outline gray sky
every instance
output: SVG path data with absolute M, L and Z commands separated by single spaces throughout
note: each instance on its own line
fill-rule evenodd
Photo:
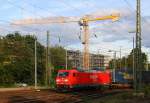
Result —
M 9 25 L 11 21 L 16 20 L 27 18 L 33 18 L 54 17 L 62 16 L 69 17 L 75 17 L 73 16 L 82 17 L 88 14 L 96 16 L 108 15 L 112 13 L 120 13 L 121 17 L 119 21 L 115 22 L 107 21 L 99 21 L 90 23 L 90 51 L 96 51 L 99 49 L 112 49 L 119 50 L 120 46 L 123 48 L 124 52 L 129 52 L 132 47 L 132 38 L 134 34 L 130 34 L 127 32 L 135 30 L 135 14 L 136 0 L 104 0 L 106 1 L 98 0 L 0 0 L 0 32 L 2 36 L 15 31 L 19 31 L 25 35 L 29 33 L 34 34 L 38 36 L 39 41 L 45 44 L 46 40 L 46 31 L 49 30 L 51 35 L 51 44 L 57 44 L 65 46 L 66 45 L 71 45 L 67 47 L 79 49 L 83 48 L 81 42 L 83 41 L 79 39 L 80 29 L 78 23 L 55 24 L 41 25 L 16 26 Z M 149 43 L 150 35 L 149 37 L 150 29 L 149 30 L 150 22 L 150 13 L 148 8 L 150 5 L 150 0 L 142 0 L 141 6 L 142 16 L 142 45 L 144 51 L 149 52 L 150 42 Z M 94 37 L 96 33 L 97 38 Z M 59 38 L 62 40 L 59 42 Z

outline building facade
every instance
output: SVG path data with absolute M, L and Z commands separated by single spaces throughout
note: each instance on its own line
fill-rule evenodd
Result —
M 90 68 L 94 68 L 105 67 L 109 66 L 109 61 L 111 60 L 109 56 L 100 54 L 90 54 Z M 79 51 L 67 50 L 67 58 L 68 62 L 70 62 L 73 67 L 83 68 L 81 67 L 83 67 L 82 63 L 83 65 L 83 53 Z

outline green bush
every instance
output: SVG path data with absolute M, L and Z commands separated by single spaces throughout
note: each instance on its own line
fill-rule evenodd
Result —
M 150 85 L 148 85 L 144 87 L 144 92 L 145 96 L 146 96 L 150 95 Z

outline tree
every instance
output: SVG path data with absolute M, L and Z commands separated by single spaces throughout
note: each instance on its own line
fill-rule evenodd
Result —
M 13 34 L 9 34 L 2 39 L 0 39 L 0 85 L 6 84 L 25 83 L 32 85 L 33 85 L 34 81 L 34 66 L 35 60 L 34 62 L 35 56 L 34 58 L 35 46 L 34 48 L 35 37 L 30 35 L 23 36 L 19 33 L 17 32 Z M 60 69 L 64 69 L 65 65 L 65 55 L 66 57 L 65 51 L 66 51 L 63 47 L 59 46 L 56 45 L 56 46 L 50 48 L 50 58 L 53 70 L 52 71 L 52 80 L 54 81 L 57 74 L 57 71 Z M 45 79 L 46 67 L 46 48 L 37 41 L 37 71 L 38 83 L 40 84 L 44 84 Z
M 126 57 L 122 57 L 121 60 L 121 67 L 122 69 L 125 68 L 130 70 L 128 71 L 131 71 L 133 67 L 133 53 L 134 55 L 133 51 L 136 52 L 137 51 L 135 48 L 134 50 L 132 50 L 130 54 Z M 142 52 L 141 61 L 142 69 L 145 70 L 146 69 L 144 65 L 146 63 L 147 59 L 147 55 L 146 54 Z M 120 67 L 120 59 L 116 59 L 116 69 L 119 69 Z M 114 67 L 114 59 L 112 59 L 109 64 L 111 69 Z
M 136 53 L 137 49 L 136 48 L 133 50 L 131 52 L 129 56 L 128 54 L 128 67 L 131 68 L 132 68 L 133 64 L 133 55 L 135 55 L 134 53 L 135 53 Z M 140 59 L 141 63 L 141 68 L 142 70 L 146 70 L 145 65 L 145 64 L 147 60 L 147 56 L 143 51 L 141 54 L 141 61 Z M 134 50 L 134 52 L 133 54 L 133 52 Z M 134 56 L 134 57 L 135 57 L 136 56 Z
M 0 45 L 4 45 L 0 47 L 1 52 L 0 55 L 2 57 L 0 60 L 0 68 L 2 75 L 0 75 L 1 83 L 6 83 L 6 81 L 12 83 L 22 83 L 33 84 L 34 82 L 34 41 L 35 41 L 34 37 L 29 35 L 25 36 L 21 36 L 19 33 L 15 33 L 13 34 L 9 34 L 1 40 Z M 37 46 L 37 52 L 38 64 L 37 68 L 38 72 L 38 79 L 40 84 L 44 83 L 44 77 L 45 65 L 45 61 L 44 46 L 42 46 L 38 41 Z
M 51 47 L 50 50 L 51 58 L 51 62 L 54 67 L 62 65 L 65 65 L 65 49 L 63 47 L 59 46 L 54 46 L 56 47 Z

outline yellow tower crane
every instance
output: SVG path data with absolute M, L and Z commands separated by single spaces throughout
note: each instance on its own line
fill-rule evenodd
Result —
M 94 18 L 90 18 L 86 16 L 81 19 L 79 24 L 81 25 L 79 26 L 83 26 L 84 34 L 84 42 L 83 40 L 84 48 L 83 63 L 83 67 L 84 69 L 88 69 L 89 70 L 90 60 L 89 56 L 90 58 L 89 53 L 89 21 L 96 21 L 103 20 L 107 20 L 112 19 L 110 20 L 115 21 L 119 19 L 119 15 L 110 15 L 108 16 L 98 17 Z
M 92 21 L 108 20 L 117 21 L 119 19 L 119 15 L 117 14 L 110 14 L 112 15 L 104 16 L 96 17 L 92 17 L 88 15 L 89 16 L 85 16 L 81 18 L 77 17 L 55 17 L 41 18 L 37 19 L 33 18 L 28 19 L 16 20 L 11 23 L 11 24 L 16 25 L 22 25 L 37 24 L 42 24 L 57 23 L 65 23 L 74 22 L 78 22 L 80 26 L 83 26 L 83 32 L 84 30 L 83 34 L 84 32 L 83 37 L 84 37 L 83 40 L 84 40 L 83 42 L 84 46 L 83 55 L 83 69 L 88 70 L 89 70 L 89 63 L 90 65 L 89 59 L 90 61 L 89 56 L 89 22 Z

